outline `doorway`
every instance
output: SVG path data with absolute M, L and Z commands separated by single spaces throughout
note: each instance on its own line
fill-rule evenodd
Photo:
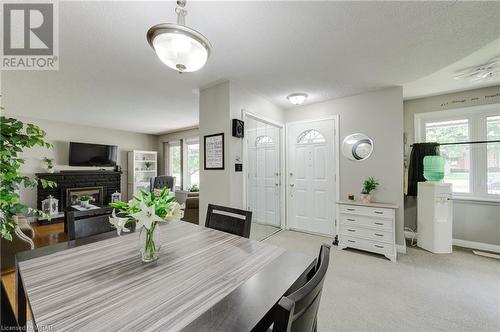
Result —
M 324 119 L 326 120 L 309 121 L 289 123 L 287 127 L 287 216 L 288 228 L 331 236 L 335 235 L 336 175 L 335 145 L 336 127 L 336 119 Z
M 246 175 L 246 209 L 252 212 L 252 227 L 251 238 L 258 240 L 262 240 L 272 235 L 281 229 L 281 207 L 282 209 L 281 188 L 281 137 L 282 129 L 280 126 L 264 120 L 252 115 L 245 113 L 245 136 L 247 168 Z

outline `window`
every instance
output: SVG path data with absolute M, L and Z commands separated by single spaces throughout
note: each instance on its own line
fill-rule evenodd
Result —
M 454 192 L 470 193 L 470 156 L 469 145 L 446 145 L 440 147 L 440 154 L 446 159 L 445 170 L 445 175 L 444 182 L 452 183 Z M 437 122 L 429 122 L 425 123 L 425 142 L 449 143 L 458 142 L 466 142 L 470 140 L 469 135 L 469 123 L 468 119 Z
M 182 186 L 182 169 L 181 146 L 181 141 L 168 142 L 168 163 L 167 174 L 175 177 L 175 181 L 176 187 L 180 189 Z
M 440 146 L 440 153 L 445 159 L 445 173 L 444 182 L 453 183 L 453 191 L 458 197 L 463 196 L 467 198 L 486 199 L 500 199 L 500 143 L 486 143 L 484 144 L 472 144 L 444 145 Z M 415 114 L 416 141 L 447 143 L 467 142 L 471 141 L 500 140 L 500 104 L 425 113 Z
M 165 162 L 166 166 L 166 174 L 176 177 L 176 189 L 181 190 L 181 189 L 186 190 L 190 189 L 194 185 L 199 186 L 199 158 L 200 154 L 199 137 L 193 137 L 191 138 L 183 139 L 166 143 L 165 144 L 165 154 L 166 158 Z
M 197 138 L 195 142 L 189 141 L 187 143 L 187 154 L 186 187 L 185 189 L 187 189 L 194 185 L 199 186 L 199 143 Z
M 318 143 L 322 143 L 326 142 L 325 138 L 324 137 L 321 133 L 316 130 L 312 129 L 310 129 L 303 132 L 299 135 L 297 139 L 297 143 L 302 144 Z
M 258 136 L 255 141 L 255 146 L 257 147 L 261 146 L 265 146 L 272 145 L 273 143 L 272 137 L 263 135 L 264 136 Z
M 500 195 L 500 143 L 488 143 L 487 146 L 487 186 L 488 194 Z M 487 140 L 500 140 L 500 116 L 491 116 L 487 118 Z

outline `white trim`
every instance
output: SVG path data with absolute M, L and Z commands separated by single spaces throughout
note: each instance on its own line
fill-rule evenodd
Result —
M 247 117 L 253 118 L 255 120 L 277 127 L 279 130 L 279 137 L 280 141 L 278 146 L 280 157 L 280 163 L 279 167 L 280 177 L 280 228 L 284 229 L 286 221 L 286 205 L 285 186 L 283 186 L 285 173 L 285 149 L 284 134 L 285 124 L 276 121 L 248 111 L 244 109 L 241 109 L 241 115 L 242 121 L 246 122 Z M 244 208 L 246 209 L 248 205 L 247 197 L 248 161 L 248 147 L 246 135 L 243 139 L 242 159 L 241 161 L 243 165 L 243 183 L 242 187 Z
M 480 242 L 471 241 L 459 239 L 452 239 L 453 246 L 457 246 L 461 247 L 481 250 L 493 252 L 500 253 L 500 245 L 497 245 Z M 405 232 L 405 238 L 410 239 L 412 238 L 413 234 L 412 232 L 406 231 Z M 418 242 L 418 233 L 415 233 L 415 238 Z
M 406 248 L 406 247 L 407 246 L 403 245 L 396 244 L 396 249 L 398 253 L 406 254 L 407 253 Z

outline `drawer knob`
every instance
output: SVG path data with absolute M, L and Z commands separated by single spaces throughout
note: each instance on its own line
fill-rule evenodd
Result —
M 384 246 L 376 245 L 375 246 L 375 247 L 380 248 L 384 248 Z
M 382 214 L 385 212 L 379 211 L 373 211 L 377 214 Z
M 384 223 L 378 222 L 374 222 L 374 224 L 379 225 L 384 225 Z
M 357 230 L 349 229 L 347 230 L 350 232 L 355 232 Z
M 346 220 L 351 221 L 355 221 L 355 219 L 349 218 Z
M 349 211 L 355 211 L 355 209 L 351 208 L 346 209 Z
M 383 234 L 375 233 L 373 234 L 376 236 L 383 237 L 384 235 Z
M 357 241 L 352 240 L 348 240 L 348 242 L 355 243 Z

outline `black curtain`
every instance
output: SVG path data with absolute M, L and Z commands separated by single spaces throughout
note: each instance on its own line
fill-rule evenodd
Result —
M 439 143 L 417 143 L 413 145 L 411 153 L 408 174 L 408 185 L 407 196 L 417 196 L 418 182 L 425 182 L 426 180 L 423 175 L 423 160 L 425 156 L 430 156 L 439 155 Z

